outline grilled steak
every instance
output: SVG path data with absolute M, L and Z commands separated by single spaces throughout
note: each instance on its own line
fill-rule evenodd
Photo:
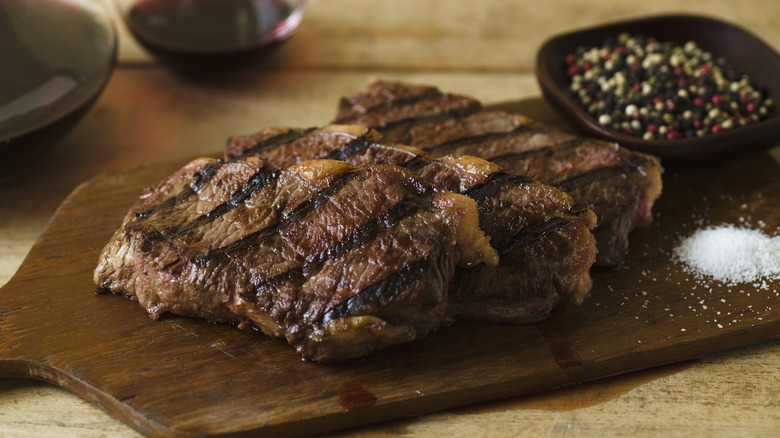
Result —
M 438 189 L 460 193 L 475 199 L 479 215 L 479 225 L 491 238 L 491 244 L 499 251 L 500 259 L 498 266 L 483 265 L 468 269 L 457 269 L 449 294 L 448 318 L 492 320 L 520 323 L 543 319 L 561 299 L 579 303 L 588 295 L 591 285 L 589 270 L 595 259 L 595 241 L 589 230 L 595 225 L 595 216 L 590 210 L 575 205 L 571 197 L 556 189 L 526 177 L 508 173 L 495 164 L 471 156 L 451 155 L 435 159 L 418 149 L 381 141 L 377 133 L 362 126 L 332 126 L 316 129 L 267 128 L 251 135 L 233 137 L 227 142 L 227 159 L 256 156 L 280 166 L 289 166 L 303 159 L 324 158 L 343 160 L 357 166 L 380 163 L 398 165 L 415 171 L 422 179 Z
M 473 199 L 447 191 L 435 191 L 412 172 L 396 166 L 379 165 L 356 167 L 334 160 L 308 161 L 284 170 L 256 158 L 226 162 L 206 158 L 195 160 L 141 195 L 101 254 L 93 277 L 100 290 L 135 297 L 154 319 L 167 312 L 258 328 L 268 335 L 284 337 L 306 360 L 333 361 L 362 356 L 373 350 L 419 338 L 440 325 L 446 309 L 448 288 L 456 266 L 472 266 L 481 262 L 496 263 L 497 256 L 480 229 Z
M 569 135 L 523 116 L 484 109 L 477 100 L 464 96 L 445 94 L 435 88 L 379 81 L 352 97 L 342 99 L 334 123 L 358 124 L 376 128 L 387 140 L 418 147 L 434 155 L 457 153 L 474 155 L 494 162 L 509 171 L 529 176 L 556 187 L 572 195 L 576 201 L 591 208 L 598 215 L 598 223 L 593 232 L 597 240 L 599 265 L 619 265 L 628 249 L 628 234 L 637 227 L 652 221 L 651 208 L 661 191 L 661 174 L 663 170 L 655 157 L 627 150 L 612 143 Z

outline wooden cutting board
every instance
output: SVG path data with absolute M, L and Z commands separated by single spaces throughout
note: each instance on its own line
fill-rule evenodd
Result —
M 91 275 L 100 251 L 143 186 L 155 183 L 179 167 L 181 163 L 143 167 L 101 175 L 79 186 L 60 207 L 13 279 L 0 290 L 0 377 L 30 377 L 54 383 L 107 410 L 143 434 L 165 436 L 208 435 L 305 435 L 548 389 L 780 338 L 780 281 L 730 286 L 696 279 L 670 258 L 678 239 L 707 224 L 749 224 L 772 233 L 780 227 L 780 168 L 772 157 L 762 154 L 736 162 L 682 173 L 666 172 L 664 193 L 657 204 L 654 224 L 632 234 L 630 258 L 621 270 L 595 270 L 593 295 L 580 307 L 561 307 L 545 322 L 518 326 L 488 323 L 458 323 L 417 342 L 384 350 L 365 359 L 337 365 L 305 364 L 284 341 L 199 320 L 172 316 L 153 322 L 136 302 L 115 295 L 96 295 Z

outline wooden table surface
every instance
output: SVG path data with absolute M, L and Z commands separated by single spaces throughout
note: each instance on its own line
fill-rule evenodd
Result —
M 445 90 L 469 94 L 491 104 L 540 96 L 533 73 L 535 52 L 544 40 L 557 33 L 623 18 L 674 12 L 702 13 L 729 21 L 751 30 L 776 49 L 780 49 L 780 2 L 757 0 L 630 1 L 510 0 L 310 0 L 303 26 L 293 38 L 262 63 L 205 81 L 186 80 L 155 64 L 120 25 L 120 62 L 103 94 L 82 122 L 63 141 L 26 166 L 22 173 L 0 185 L 0 285 L 10 279 L 62 200 L 81 182 L 101 172 L 150 163 L 187 159 L 219 151 L 227 137 L 272 125 L 295 126 L 323 125 L 332 117 L 338 97 L 359 91 L 372 77 L 434 84 Z M 597 437 L 605 435 L 654 436 L 775 436 L 780 428 L 780 344 L 772 343 L 733 351 L 690 362 L 667 365 L 562 389 L 340 432 L 332 436 L 376 437 L 395 436 L 564 436 Z M 1 379 L 0 384 L 0 436 L 137 436 L 136 432 L 98 408 L 55 386 L 26 379 Z M 775 148 L 771 155 L 780 160 L 780 149 Z

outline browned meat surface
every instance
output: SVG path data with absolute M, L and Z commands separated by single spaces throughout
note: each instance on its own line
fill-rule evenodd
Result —
M 279 167 L 287 167 L 309 159 L 318 158 L 325 158 L 329 153 L 342 148 L 354 141 L 355 137 L 367 134 L 370 129 L 359 126 L 340 126 L 338 127 L 327 127 L 320 129 L 277 128 L 273 127 L 266 128 L 256 133 L 249 135 L 231 137 L 227 143 L 225 156 L 229 159 L 234 159 L 247 156 L 257 156 Z
M 237 324 L 246 328 L 255 326 L 268 335 L 284 337 L 304 358 L 317 361 L 333 361 L 362 356 L 374 350 L 419 338 L 440 325 L 446 310 L 448 288 L 457 265 L 472 266 L 484 261 L 494 263 L 497 256 L 479 226 L 474 200 L 452 192 L 436 191 L 409 171 L 396 166 L 381 165 L 356 167 L 334 160 L 309 161 L 282 170 L 254 157 L 227 163 L 210 159 L 197 159 L 142 194 L 102 252 L 93 277 L 100 290 L 135 297 L 154 319 L 166 312 Z
M 619 265 L 628 250 L 628 235 L 634 228 L 652 221 L 651 209 L 662 188 L 661 175 L 663 170 L 655 157 L 627 150 L 612 143 L 567 134 L 523 116 L 485 109 L 473 98 L 442 93 L 434 88 L 379 81 L 352 97 L 341 99 L 335 123 L 356 123 L 375 128 L 389 141 L 413 145 L 435 155 L 456 153 L 473 155 L 495 162 L 508 171 L 529 176 L 556 187 L 572 195 L 576 201 L 592 209 L 598 215 L 598 223 L 594 231 L 599 251 L 597 265 Z M 435 110 L 436 102 L 461 102 L 460 111 L 455 111 L 448 105 Z
M 379 126 L 390 127 L 394 125 L 402 125 L 412 111 L 417 117 L 427 117 L 433 119 L 445 116 L 456 116 L 469 114 L 481 109 L 481 103 L 473 98 L 450 94 L 444 94 L 434 87 L 409 85 L 398 83 L 382 82 L 382 87 L 372 87 L 360 94 L 350 99 L 343 97 L 339 103 L 338 123 L 360 125 L 371 127 Z
M 491 238 L 491 243 L 500 255 L 499 265 L 457 269 L 449 295 L 448 316 L 453 318 L 524 322 L 542 320 L 561 299 L 579 303 L 588 295 L 591 285 L 589 270 L 595 259 L 595 241 L 589 230 L 595 225 L 595 215 L 588 209 L 574 205 L 572 198 L 559 190 L 529 178 L 509 173 L 494 164 L 472 156 L 450 155 L 435 159 L 416 148 L 382 142 L 376 132 L 360 126 L 343 126 L 333 125 L 318 129 L 288 129 L 268 128 L 251 135 L 234 137 L 228 141 L 227 159 L 250 155 L 258 156 L 280 166 L 290 166 L 302 159 L 325 158 L 342 160 L 357 166 L 380 163 L 398 165 L 415 171 L 422 179 L 438 189 L 461 193 L 475 199 L 479 215 L 479 225 Z

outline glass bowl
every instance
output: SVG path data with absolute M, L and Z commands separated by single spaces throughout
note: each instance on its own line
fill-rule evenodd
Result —
M 0 86 L 0 180 L 24 165 L 25 160 L 36 158 L 48 147 L 54 144 L 75 125 L 93 104 L 107 83 L 115 65 L 117 44 L 115 30 L 108 14 L 99 2 L 88 0 L 16 0 L 0 2 L 0 46 L 3 52 L 3 79 Z

